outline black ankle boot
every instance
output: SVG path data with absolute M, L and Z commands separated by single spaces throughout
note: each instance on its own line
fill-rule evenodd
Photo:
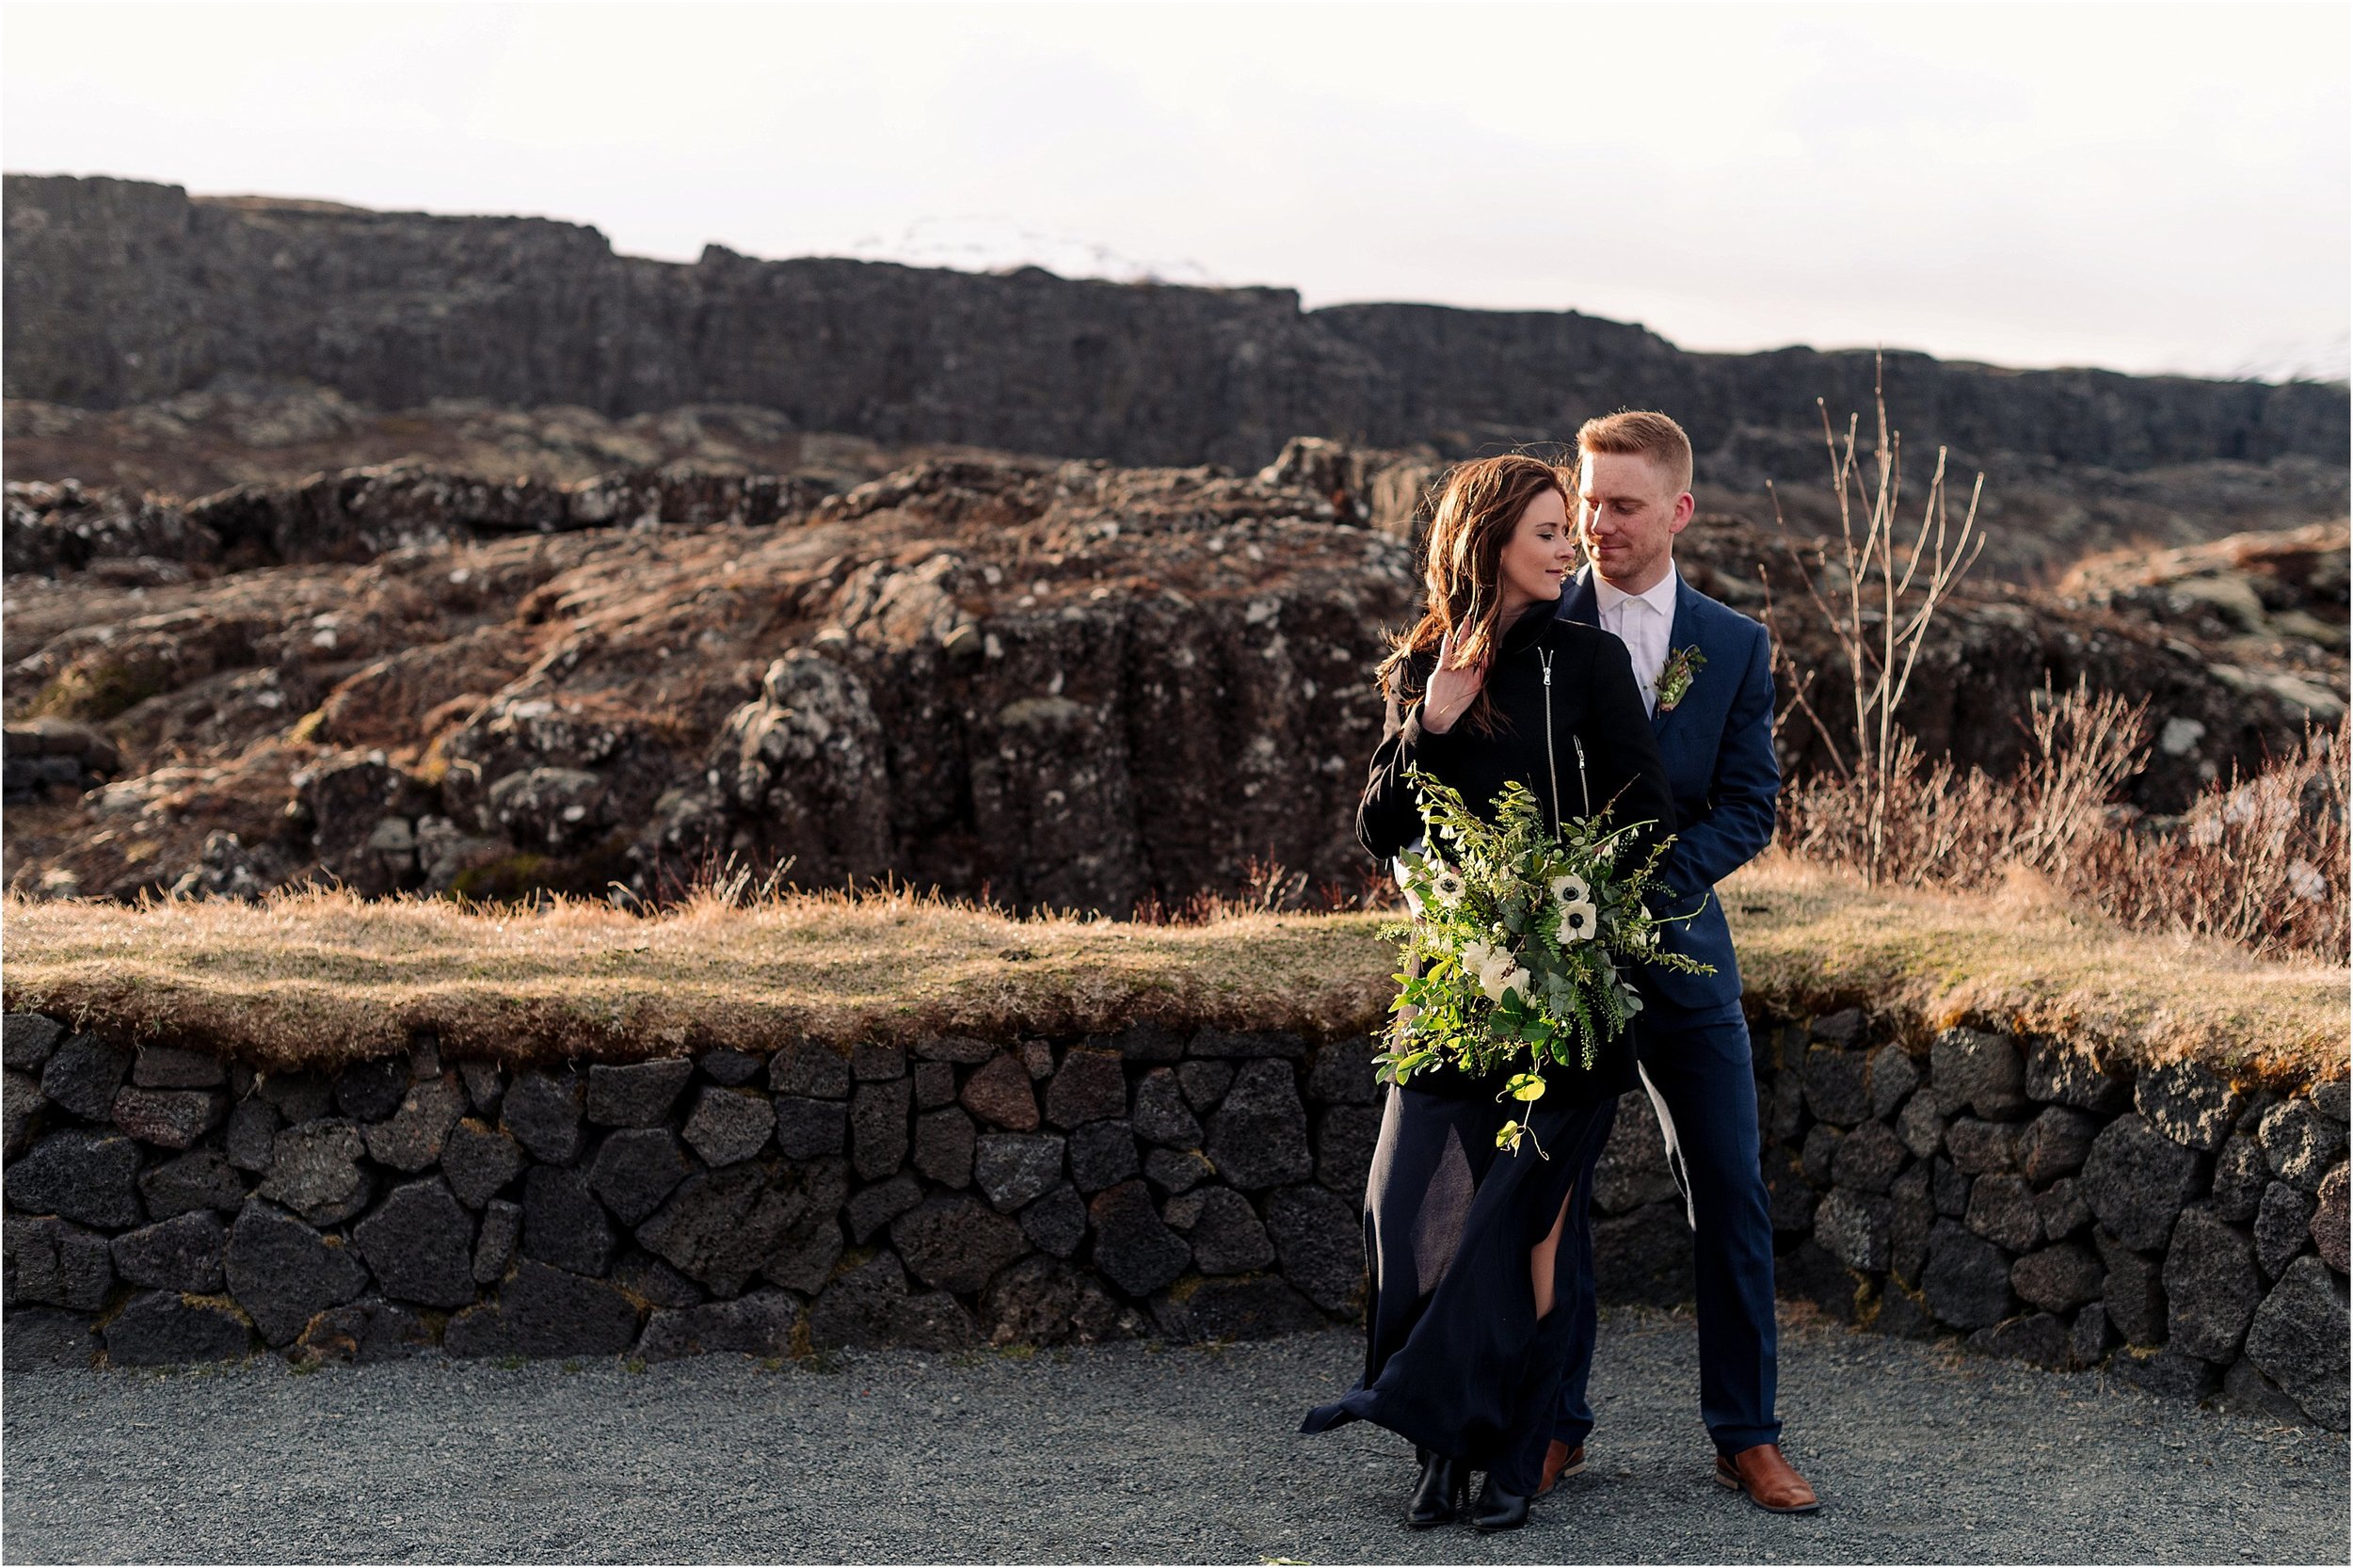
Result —
M 1532 1499 L 1531 1496 L 1510 1493 L 1497 1486 L 1490 1474 L 1482 1482 L 1472 1514 L 1472 1524 L 1480 1533 L 1488 1533 L 1522 1528 L 1528 1522 Z
M 1462 1509 L 1467 1490 L 1468 1476 L 1460 1462 L 1425 1449 L 1416 1449 L 1422 1465 L 1419 1480 L 1409 1505 L 1408 1524 L 1417 1530 L 1454 1521 Z

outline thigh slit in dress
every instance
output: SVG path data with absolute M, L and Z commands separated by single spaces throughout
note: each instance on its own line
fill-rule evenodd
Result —
M 1367 1358 L 1361 1381 L 1346 1396 L 1308 1413 L 1301 1431 L 1314 1433 L 1361 1418 L 1489 1474 L 1497 1487 L 1523 1495 L 1535 1491 L 1575 1315 L 1561 1308 L 1571 1301 L 1583 1250 L 1572 1229 L 1554 1256 L 1554 1310 L 1536 1318 L 1529 1253 L 1551 1232 L 1574 1189 L 1588 1181 L 1615 1115 L 1616 1100 L 1605 1095 L 1577 1105 L 1497 1101 L 1499 1083 L 1478 1083 L 1446 1072 L 1446 1088 L 1390 1087 L 1369 1183 L 1365 1222 L 1370 1285 L 1367 1308 Z M 1496 1148 L 1497 1129 L 1514 1116 L 1524 1117 L 1532 1132 L 1514 1154 Z M 1586 1210 L 1571 1208 L 1572 1228 Z

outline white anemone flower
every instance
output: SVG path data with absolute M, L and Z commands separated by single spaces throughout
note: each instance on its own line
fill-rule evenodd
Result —
M 1598 930 L 1598 912 L 1596 906 L 1589 901 L 1581 900 L 1563 904 L 1561 911 L 1559 930 L 1561 939 L 1564 944 L 1591 939 Z
M 1549 883 L 1550 891 L 1556 900 L 1564 904 L 1590 901 L 1590 887 L 1584 879 L 1573 872 L 1554 876 Z
M 1432 891 L 1442 905 L 1452 906 L 1461 901 L 1467 888 L 1460 872 L 1450 867 L 1442 867 L 1432 879 Z

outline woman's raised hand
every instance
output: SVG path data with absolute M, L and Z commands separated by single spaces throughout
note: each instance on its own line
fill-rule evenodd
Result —
M 1435 733 L 1445 733 L 1477 698 L 1483 687 L 1489 661 L 1484 659 L 1468 667 L 1457 667 L 1450 630 L 1442 636 L 1437 664 L 1428 681 L 1421 728 Z

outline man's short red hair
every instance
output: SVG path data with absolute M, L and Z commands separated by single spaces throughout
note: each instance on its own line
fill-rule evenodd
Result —
M 1587 420 L 1577 432 L 1577 444 L 1581 454 L 1639 455 L 1652 459 L 1673 481 L 1676 494 L 1689 490 L 1693 477 L 1693 452 L 1689 437 L 1676 421 L 1662 412 L 1647 410 L 1628 410 Z

